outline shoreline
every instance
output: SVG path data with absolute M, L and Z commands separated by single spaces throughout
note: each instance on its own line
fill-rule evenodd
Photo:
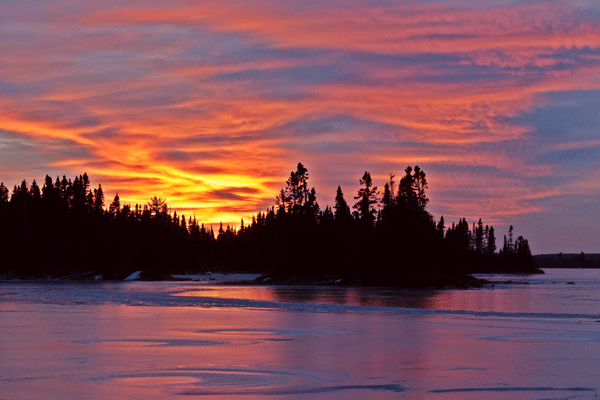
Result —
M 314 278 L 298 276 L 286 277 L 271 276 L 264 274 L 225 273 L 183 274 L 173 274 L 161 277 L 151 276 L 145 276 L 141 271 L 137 271 L 133 279 L 106 279 L 92 272 L 59 277 L 41 276 L 35 277 L 19 276 L 15 274 L 6 274 L 0 277 L 0 283 L 78 283 L 153 282 L 191 282 L 237 286 L 297 286 L 365 288 L 376 287 L 404 290 L 438 290 L 473 289 L 489 287 L 493 288 L 495 284 L 525 284 L 521 282 L 509 279 L 501 281 L 491 281 L 482 277 L 477 277 L 470 275 L 435 275 L 431 276 L 419 275 L 413 275 L 404 277 L 398 282 L 391 284 L 388 277 L 360 277 L 352 278 L 328 277 Z M 520 275 L 525 276 L 545 273 L 541 270 L 525 274 L 506 273 L 488 274 L 491 275 Z

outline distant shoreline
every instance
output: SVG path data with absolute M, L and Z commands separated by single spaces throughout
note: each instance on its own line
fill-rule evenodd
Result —
M 535 267 L 540 268 L 569 269 L 596 269 L 600 268 L 600 254 L 596 253 L 588 254 L 582 252 L 580 253 L 565 253 L 543 254 L 536 255 L 532 257 L 533 263 Z

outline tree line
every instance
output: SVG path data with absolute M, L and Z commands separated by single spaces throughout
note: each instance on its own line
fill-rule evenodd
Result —
M 586 254 L 582 252 L 578 254 L 574 253 L 566 254 L 561 253 L 555 254 L 545 254 L 534 256 L 534 265 L 538 268 L 600 268 L 600 254 Z
M 443 217 L 436 221 L 426 209 L 428 202 L 426 173 L 417 166 L 406 168 L 400 180 L 396 183 L 393 174 L 380 192 L 367 171 L 359 180 L 360 188 L 349 203 L 338 186 L 333 207 L 327 206 L 323 209 L 318 204 L 315 189 L 310 187 L 308 170 L 299 162 L 269 209 L 256 215 L 247 224 L 242 220 L 238 229 L 221 224 L 217 232 L 191 217 L 170 212 L 165 200 L 155 196 L 145 205 L 122 204 L 117 193 L 110 204 L 106 205 L 102 187 L 92 188 L 87 174 L 54 180 L 47 175 L 41 188 L 34 180 L 30 186 L 24 181 L 11 192 L 1 183 L 0 191 L 0 275 L 49 277 L 102 275 L 106 279 L 120 279 L 137 270 L 143 270 L 146 278 L 161 279 L 175 273 L 210 271 L 258 272 L 280 281 L 313 281 L 332 278 L 344 283 L 379 284 L 407 286 L 415 282 L 463 276 L 477 272 L 534 272 L 529 242 L 520 236 L 514 240 L 512 226 L 497 252 L 494 228 L 483 224 L 481 220 L 470 227 L 465 219 L 446 227 Z

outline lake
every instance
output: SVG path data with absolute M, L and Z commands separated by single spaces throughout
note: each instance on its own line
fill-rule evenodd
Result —
M 376 288 L 229 286 L 198 282 L 48 283 L 0 283 L 0 399 L 112 399 L 129 398 L 144 399 L 231 398 L 254 399 L 482 399 L 593 399 L 600 390 L 600 270 L 546 270 L 546 275 L 487 277 L 521 282 L 514 284 L 498 284 L 493 288 L 439 291 L 398 291 Z

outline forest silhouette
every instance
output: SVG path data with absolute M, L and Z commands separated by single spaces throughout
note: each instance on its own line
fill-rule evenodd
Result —
M 172 274 L 210 271 L 262 273 L 265 281 L 291 283 L 335 282 L 343 284 L 380 285 L 406 287 L 441 286 L 470 286 L 476 283 L 467 276 L 472 273 L 540 272 L 534 267 L 528 241 L 521 236 L 513 240 L 512 226 L 497 252 L 494 227 L 483 225 L 481 219 L 470 228 L 465 218 L 447 228 L 442 216 L 438 221 L 425 209 L 428 203 L 426 174 L 418 166 L 406 168 L 397 185 L 392 174 L 381 194 L 367 171 L 359 180 L 360 186 L 351 207 L 338 186 L 333 207 L 319 208 L 314 187 L 309 189 L 309 173 L 302 163 L 298 164 L 275 199 L 275 204 L 236 229 L 221 224 L 217 233 L 190 217 L 170 212 L 166 201 L 155 196 L 145 205 L 121 204 L 118 193 L 107 207 L 102 187 L 92 188 L 87 173 L 71 179 L 46 177 L 41 189 L 35 180 L 29 187 L 25 181 L 10 192 L 0 183 L 0 277 L 68 278 L 79 279 L 101 276 L 105 279 L 121 279 L 140 269 L 145 279 L 166 279 Z

